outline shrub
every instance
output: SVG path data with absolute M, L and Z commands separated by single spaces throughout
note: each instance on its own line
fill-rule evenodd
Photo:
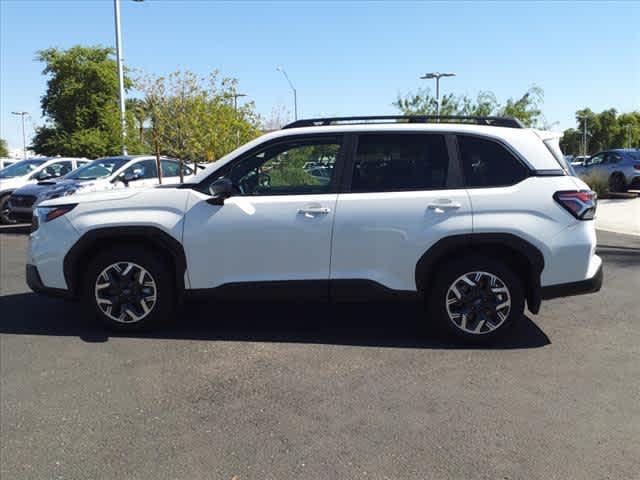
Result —
M 603 175 L 596 172 L 591 172 L 587 174 L 581 175 L 579 176 L 584 182 L 588 184 L 591 189 L 596 192 L 599 198 L 602 198 L 608 195 L 609 191 L 608 179 Z

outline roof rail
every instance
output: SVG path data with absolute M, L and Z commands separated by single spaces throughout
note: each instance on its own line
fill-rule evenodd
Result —
M 317 118 L 297 120 L 281 128 L 284 129 L 317 126 L 360 124 L 379 123 L 467 123 L 479 125 L 495 126 L 513 128 L 526 128 L 518 119 L 510 117 L 478 116 L 463 116 L 409 115 L 388 115 L 386 116 L 367 116 L 335 117 Z

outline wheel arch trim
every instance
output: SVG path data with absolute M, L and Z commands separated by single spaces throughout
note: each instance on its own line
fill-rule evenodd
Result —
M 538 313 L 541 301 L 541 289 L 540 276 L 545 266 L 544 257 L 538 248 L 526 240 L 513 234 L 503 233 L 471 233 L 449 236 L 441 239 L 428 249 L 417 262 L 415 270 L 415 281 L 417 290 L 422 293 L 429 288 L 432 277 L 435 273 L 434 268 L 441 261 L 460 250 L 471 251 L 483 248 L 496 248 L 496 257 L 500 258 L 500 249 L 506 248 L 526 259 L 529 268 L 526 280 L 525 293 L 529 310 L 533 313 Z
M 82 235 L 65 255 L 63 262 L 63 269 L 64 277 L 71 295 L 75 297 L 79 295 L 79 287 L 77 277 L 80 261 L 87 253 L 91 252 L 91 247 L 105 240 L 112 240 L 116 242 L 123 242 L 144 239 L 144 241 L 152 244 L 157 248 L 168 253 L 174 261 L 176 286 L 179 292 L 184 292 L 185 287 L 184 280 L 187 265 L 185 252 L 179 241 L 169 234 L 158 227 L 150 226 L 132 226 L 122 227 L 117 226 L 113 227 L 104 227 L 90 230 Z

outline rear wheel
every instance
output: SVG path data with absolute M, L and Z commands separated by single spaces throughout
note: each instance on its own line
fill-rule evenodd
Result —
M 9 215 L 8 201 L 10 196 L 8 193 L 0 198 L 0 224 L 8 225 L 9 224 L 16 224 L 17 222 L 11 219 Z
M 609 179 L 609 191 L 619 193 L 626 191 L 626 182 L 624 176 L 620 173 L 613 173 Z
M 109 328 L 122 331 L 139 330 L 161 323 L 169 318 L 175 305 L 174 284 L 169 268 L 163 260 L 151 252 L 135 247 L 118 247 L 98 254 L 90 263 L 85 280 L 84 302 L 95 314 L 98 320 Z
M 479 344 L 490 342 L 501 336 L 523 315 L 525 302 L 522 282 L 509 266 L 501 261 L 486 257 L 472 256 L 449 262 L 439 271 L 428 300 L 428 305 L 431 315 L 446 331 L 467 342 Z

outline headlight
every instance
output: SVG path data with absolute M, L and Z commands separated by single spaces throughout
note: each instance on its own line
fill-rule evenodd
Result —
M 48 222 L 57 218 L 64 215 L 73 209 L 78 204 L 69 204 L 67 205 L 63 205 L 47 207 L 43 207 L 39 206 L 35 208 L 32 221 L 32 225 L 31 230 L 32 232 L 38 229 L 39 225 Z

